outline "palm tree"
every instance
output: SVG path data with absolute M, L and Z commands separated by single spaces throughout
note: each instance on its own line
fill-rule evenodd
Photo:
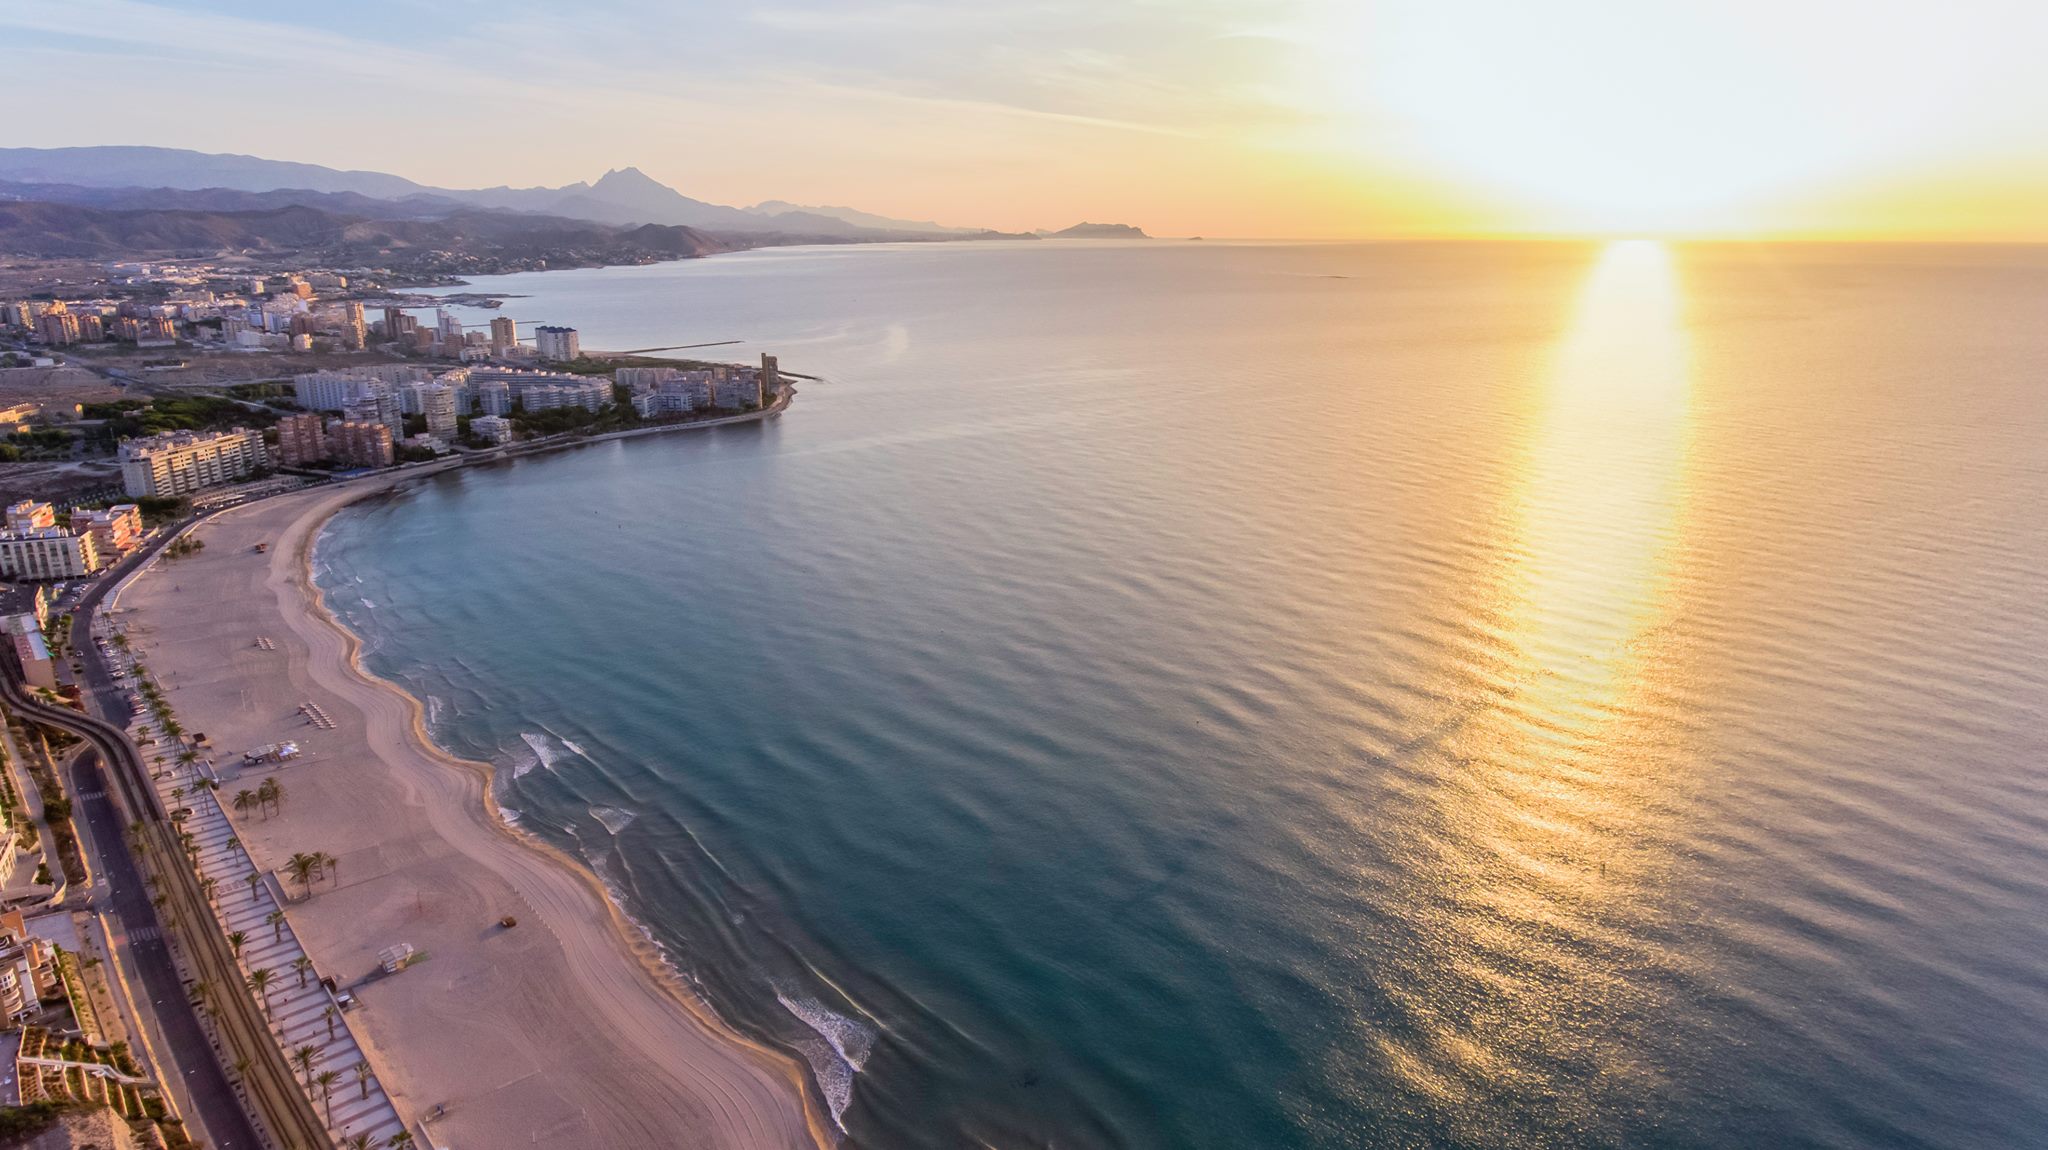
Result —
M 201 980 L 194 983 L 190 991 L 191 998 L 194 1004 L 204 1011 L 208 1006 L 212 988 L 208 982 Z
M 281 942 L 281 933 L 286 920 L 286 914 L 280 909 L 272 911 L 266 918 L 266 924 L 273 926 L 274 942 Z
M 281 804 L 284 797 L 284 791 L 280 783 L 274 778 L 268 778 L 261 783 L 257 791 L 257 797 L 260 805 L 274 809 L 281 809 Z
M 323 1010 L 322 1017 L 326 1023 L 330 1042 L 335 1036 L 335 1029 L 338 1016 L 338 1009 L 333 1003 L 329 1003 Z
M 291 966 L 294 972 L 298 975 L 300 988 L 305 988 L 307 976 L 313 966 L 312 959 L 303 955 L 301 955 L 292 961 Z
M 245 788 L 236 793 L 232 801 L 233 808 L 237 813 L 245 814 L 253 807 L 258 805 L 258 798 L 256 792 Z
M 247 975 L 247 982 L 251 989 L 256 991 L 260 996 L 264 1013 L 267 1019 L 269 1014 L 268 991 L 275 975 L 269 968 L 259 968 Z
M 299 1047 L 291 1053 L 291 1060 L 306 1077 L 306 1085 L 310 1092 L 312 1084 L 312 1070 L 318 1059 L 318 1048 L 310 1043 Z
M 374 1141 L 374 1136 L 369 1134 L 357 1134 L 344 1139 L 341 1145 L 347 1150 L 370 1150 Z
M 320 1072 L 314 1080 L 320 1091 L 326 1114 L 326 1122 L 329 1127 L 333 1126 L 331 1094 L 334 1085 L 341 1077 L 339 1072 L 331 1069 Z
M 261 872 L 253 871 L 246 875 L 244 881 L 250 890 L 252 903 L 260 898 L 259 890 L 262 880 Z
M 215 904 L 215 895 L 217 887 L 217 880 L 211 877 L 207 877 L 200 880 L 203 893 L 210 904 Z
M 415 1144 L 415 1137 L 408 1131 L 401 1131 L 389 1137 L 385 1145 L 395 1150 L 407 1150 Z
M 247 941 L 247 933 L 239 930 L 226 935 L 230 944 L 238 961 L 241 957 L 243 948 Z
M 358 1061 L 352 1068 L 356 1081 L 359 1085 L 360 1097 L 366 1100 L 367 1096 L 368 1084 L 373 1070 L 367 1061 Z
M 182 800 L 185 793 L 184 786 L 174 786 L 171 790 L 170 794 L 174 801 L 174 813 L 183 812 L 185 808 Z
M 304 892 L 309 895 L 312 875 L 317 866 L 315 856 L 303 853 L 296 853 L 288 860 L 287 867 L 295 880 L 299 882 Z

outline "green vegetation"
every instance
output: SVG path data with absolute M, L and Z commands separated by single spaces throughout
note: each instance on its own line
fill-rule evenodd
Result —
M 164 558 L 172 560 L 183 558 L 195 554 L 203 549 L 205 545 L 203 540 L 192 534 L 186 534 L 174 540 L 164 548 L 162 554 Z
M 293 384 L 282 379 L 230 385 L 227 389 L 228 394 L 239 399 L 262 401 L 271 401 L 294 398 L 296 393 Z
M 48 1129 L 68 1113 L 83 1111 L 86 1107 L 78 1103 L 43 1100 L 12 1107 L 0 1108 L 0 1139 L 25 1140 Z
M 223 430 L 237 425 L 263 427 L 274 424 L 280 417 L 275 411 L 248 408 L 230 398 L 212 395 L 159 396 L 150 400 L 124 399 L 111 402 L 83 405 L 82 418 L 107 421 L 105 434 L 114 439 L 145 436 L 173 430 Z

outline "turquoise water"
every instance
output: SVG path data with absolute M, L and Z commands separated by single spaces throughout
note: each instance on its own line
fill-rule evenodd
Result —
M 2048 783 L 2043 783 L 2048 471 L 2048 253 L 2004 248 L 1123 245 L 1041 243 L 794 250 L 480 281 L 520 320 L 572 323 L 600 349 L 742 339 L 721 353 L 822 376 L 775 422 L 606 444 L 437 479 L 339 517 L 320 544 L 320 581 L 377 668 L 427 699 L 437 739 L 500 765 L 500 794 L 526 825 L 588 859 L 722 1013 L 806 1057 L 856 1145 L 879 1147 L 2012 1146 L 2048 1128 Z

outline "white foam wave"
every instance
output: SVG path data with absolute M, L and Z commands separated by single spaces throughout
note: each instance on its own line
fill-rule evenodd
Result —
M 375 609 L 377 605 L 372 601 L 367 598 L 362 598 L 361 602 L 366 608 Z
M 534 732 L 522 732 L 520 736 L 533 751 L 541 765 L 553 771 L 558 756 L 545 735 Z
M 523 818 L 523 812 L 514 808 L 506 807 L 501 805 L 498 809 L 501 821 L 508 826 L 518 826 Z
M 579 745 L 572 741 L 562 737 L 560 740 L 564 747 L 576 755 L 587 758 L 589 757 L 586 751 Z
M 787 993 L 778 986 L 776 996 L 781 1005 L 813 1031 L 819 1039 L 799 1041 L 795 1044 L 805 1055 L 819 1084 L 835 1123 L 845 1133 L 843 1114 L 850 1104 L 854 1077 L 861 1069 L 872 1050 L 877 1035 L 873 1028 L 831 1010 L 812 997 Z
M 439 725 L 444 709 L 444 702 L 440 697 L 430 694 L 425 696 L 426 724 L 431 728 Z
M 611 835 L 616 836 L 624 830 L 637 816 L 635 812 L 615 807 L 595 806 L 590 808 L 590 814 L 602 824 Z

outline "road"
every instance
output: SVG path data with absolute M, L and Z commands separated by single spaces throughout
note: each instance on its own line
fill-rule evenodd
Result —
M 126 826 L 113 804 L 96 753 L 80 755 L 72 771 L 74 811 L 99 850 L 98 872 L 107 885 L 107 893 L 95 908 L 108 913 L 120 924 L 121 968 L 135 980 L 130 989 L 141 997 L 136 1004 L 154 1017 L 141 1020 L 152 1029 L 151 1041 L 165 1076 L 178 1075 L 187 1116 L 210 1147 L 253 1149 L 261 1145 L 199 1022 L 162 933 L 148 889 L 126 846 Z
M 17 714 L 80 734 L 97 753 L 82 757 L 73 777 L 75 810 L 83 816 L 99 849 L 101 873 L 110 880 L 109 903 L 127 948 L 123 957 L 153 1008 L 153 1033 L 164 1040 L 157 1053 L 172 1060 L 189 1104 L 188 1117 L 204 1128 L 213 1146 L 254 1149 L 261 1145 L 241 1096 L 229 1082 L 220 1059 L 232 1053 L 248 1063 L 244 1078 L 268 1121 L 289 1146 L 324 1147 L 332 1145 L 250 997 L 236 992 L 242 980 L 224 939 L 214 927 L 196 876 L 176 862 L 163 868 L 161 890 L 187 928 L 186 939 L 197 975 L 215 985 L 215 1018 L 224 1046 L 218 1054 L 206 1038 L 164 938 L 162 925 L 136 861 L 125 814 L 112 798 L 119 793 L 133 817 L 144 822 L 152 849 L 166 861 L 179 857 L 175 832 L 156 799 L 138 751 L 124 733 L 129 710 L 91 636 L 91 622 L 106 594 L 175 535 L 167 530 L 97 579 L 73 607 L 73 646 L 86 669 L 82 687 L 91 707 L 88 714 L 42 704 L 25 696 L 11 661 L 0 676 L 0 694 Z

